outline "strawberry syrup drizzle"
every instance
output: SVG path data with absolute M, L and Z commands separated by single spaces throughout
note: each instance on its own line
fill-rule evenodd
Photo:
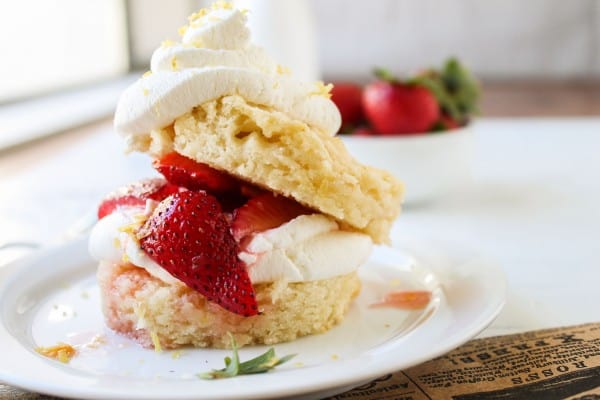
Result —
M 370 308 L 395 308 L 403 310 L 417 310 L 425 308 L 431 300 L 432 294 L 430 291 L 418 290 L 412 291 L 398 291 L 387 293 L 381 301 L 370 305 Z

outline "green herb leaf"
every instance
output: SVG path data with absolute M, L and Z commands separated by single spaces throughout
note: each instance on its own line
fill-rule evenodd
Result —
M 202 379 L 215 379 L 228 378 L 240 375 L 244 375 L 261 373 L 265 373 L 279 365 L 283 364 L 297 355 L 295 354 L 287 355 L 281 358 L 277 358 L 273 347 L 263 354 L 250 360 L 240 363 L 239 358 L 237 344 L 233 336 L 229 333 L 233 353 L 231 358 L 226 356 L 225 361 L 225 368 L 198 374 L 197 376 Z

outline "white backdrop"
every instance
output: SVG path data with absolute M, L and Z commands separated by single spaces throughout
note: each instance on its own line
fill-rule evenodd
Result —
M 358 1 L 338 0 L 311 0 L 317 23 L 322 69 L 327 77 L 364 76 L 375 63 L 397 71 L 409 71 L 433 63 L 437 63 L 449 55 L 456 55 L 465 60 L 479 75 L 492 78 L 523 78 L 538 77 L 547 78 L 600 77 L 600 1 L 590 0 L 383 0 Z
M 438 63 L 449 55 L 457 55 L 473 68 L 478 75 L 493 79 L 516 78 L 600 78 L 600 1 L 596 0 L 344 0 L 306 0 L 312 11 L 317 33 L 317 45 L 322 74 L 328 79 L 351 78 L 366 79 L 374 65 L 387 67 L 396 72 L 409 72 L 424 66 Z M 177 38 L 176 29 L 185 22 L 185 16 L 189 11 L 212 2 L 211 0 L 178 0 L 170 2 L 159 0 L 131 0 L 133 18 L 143 30 L 133 30 L 134 58 L 139 66 L 146 66 L 152 50 L 166 37 Z M 252 0 L 259 2 L 274 0 Z

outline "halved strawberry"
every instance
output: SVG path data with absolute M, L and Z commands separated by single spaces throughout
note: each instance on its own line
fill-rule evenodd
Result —
M 234 211 L 231 229 L 234 237 L 237 241 L 241 241 L 245 237 L 257 232 L 263 231 L 277 227 L 300 215 L 311 213 L 311 210 L 305 207 L 294 200 L 281 196 L 275 195 L 269 192 L 266 192 L 248 200 L 246 204 Z
M 101 203 L 98 209 L 98 218 L 100 219 L 110 214 L 120 207 L 127 206 L 138 206 L 143 207 L 148 199 L 160 201 L 169 195 L 175 193 L 179 190 L 178 186 L 172 184 L 161 178 L 152 178 L 142 180 L 120 188 L 108 195 Z
M 191 190 L 205 190 L 212 193 L 234 192 L 239 190 L 240 183 L 237 179 L 226 173 L 215 169 L 205 164 L 199 163 L 176 152 L 166 154 L 162 158 L 154 160 L 153 165 L 168 181 L 174 184 L 185 187 Z
M 254 291 L 244 263 L 238 257 L 239 248 L 231 233 L 226 219 L 216 198 L 205 192 L 184 191 L 169 196 L 160 203 L 138 233 L 141 247 L 149 256 L 172 275 L 203 295 L 209 300 L 236 314 L 250 316 L 258 314 L 258 310 Z

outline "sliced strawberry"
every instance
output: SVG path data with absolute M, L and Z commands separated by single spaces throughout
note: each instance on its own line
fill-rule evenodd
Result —
M 303 206 L 294 200 L 275 195 L 269 192 L 264 193 L 252 198 L 244 205 L 234 211 L 231 227 L 233 236 L 236 240 L 241 241 L 245 237 L 255 233 L 278 227 L 284 223 L 300 215 L 311 213 L 311 210 Z
M 258 314 L 254 290 L 244 264 L 238 257 L 239 248 L 231 233 L 226 219 L 216 198 L 205 192 L 184 191 L 171 195 L 160 203 L 138 233 L 141 247 L 149 256 L 172 275 L 203 295 L 209 300 L 236 314 L 250 316 Z
M 172 152 L 167 154 L 161 158 L 154 161 L 153 165 L 168 181 L 174 184 L 185 187 L 191 190 L 205 190 L 212 193 L 234 192 L 239 190 L 240 183 L 237 179 L 224 172 L 215 169 L 205 164 L 199 163 L 176 152 Z
M 180 189 L 176 186 L 161 178 L 151 178 L 136 182 L 118 189 L 106 197 L 101 203 L 98 209 L 98 218 L 100 219 L 110 214 L 120 207 L 127 206 L 144 206 L 147 199 L 161 201 L 169 195 L 175 193 Z

